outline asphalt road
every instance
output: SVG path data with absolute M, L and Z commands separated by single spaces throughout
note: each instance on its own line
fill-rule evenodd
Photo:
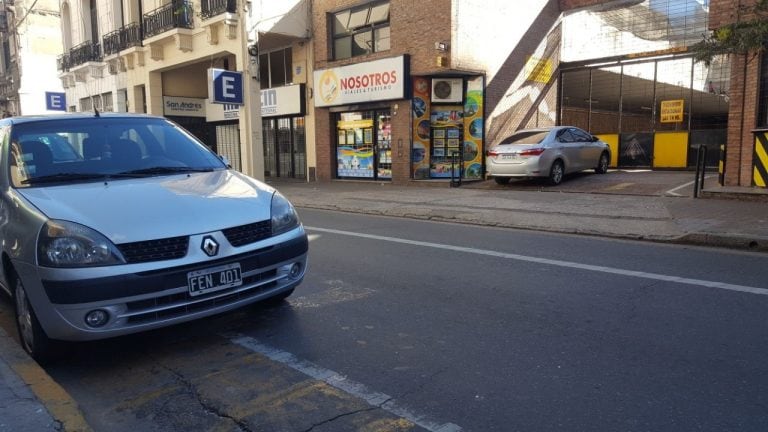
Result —
M 310 270 L 304 283 L 288 301 L 275 307 L 259 306 L 165 330 L 95 343 L 72 345 L 68 359 L 46 369 L 77 401 L 96 431 L 248 430 L 252 431 L 390 431 L 681 430 L 768 430 L 767 355 L 768 258 L 763 254 L 642 243 L 318 211 L 300 211 L 310 237 Z M 7 313 L 8 302 L 0 302 L 0 317 Z

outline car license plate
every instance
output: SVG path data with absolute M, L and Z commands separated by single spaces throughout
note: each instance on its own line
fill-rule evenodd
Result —
M 238 286 L 242 284 L 242 280 L 240 263 L 234 263 L 206 269 L 188 272 L 188 287 L 190 296 L 196 296 L 225 289 Z
M 517 154 L 503 154 L 502 157 L 502 159 L 515 159 L 517 158 Z

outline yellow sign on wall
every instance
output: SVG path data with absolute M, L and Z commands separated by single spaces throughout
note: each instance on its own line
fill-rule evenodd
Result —
M 549 83 L 552 77 L 553 65 L 551 60 L 538 58 L 537 57 L 529 56 L 526 62 L 525 68 L 526 78 L 527 80 L 541 83 Z
M 661 101 L 660 120 L 661 123 L 678 123 L 683 121 L 684 111 L 684 100 L 671 100 Z

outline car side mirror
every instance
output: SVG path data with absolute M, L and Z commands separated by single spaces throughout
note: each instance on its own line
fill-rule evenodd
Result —
M 228 162 L 228 158 L 222 155 L 218 155 L 219 158 L 224 162 L 227 167 L 228 168 L 232 168 L 232 167 L 229 161 Z
M 592 142 L 596 142 L 600 140 L 599 137 L 592 135 Z

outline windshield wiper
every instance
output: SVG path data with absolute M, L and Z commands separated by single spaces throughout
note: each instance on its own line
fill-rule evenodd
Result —
M 168 174 L 187 173 L 208 172 L 212 172 L 214 168 L 203 168 L 183 167 L 161 166 L 155 166 L 157 167 L 152 167 L 127 171 L 119 173 L 117 175 L 155 175 Z
M 22 184 L 47 183 L 58 182 L 73 181 L 99 179 L 103 179 L 109 176 L 101 173 L 100 173 L 59 173 L 55 174 L 46 175 L 28 178 L 21 181 Z

